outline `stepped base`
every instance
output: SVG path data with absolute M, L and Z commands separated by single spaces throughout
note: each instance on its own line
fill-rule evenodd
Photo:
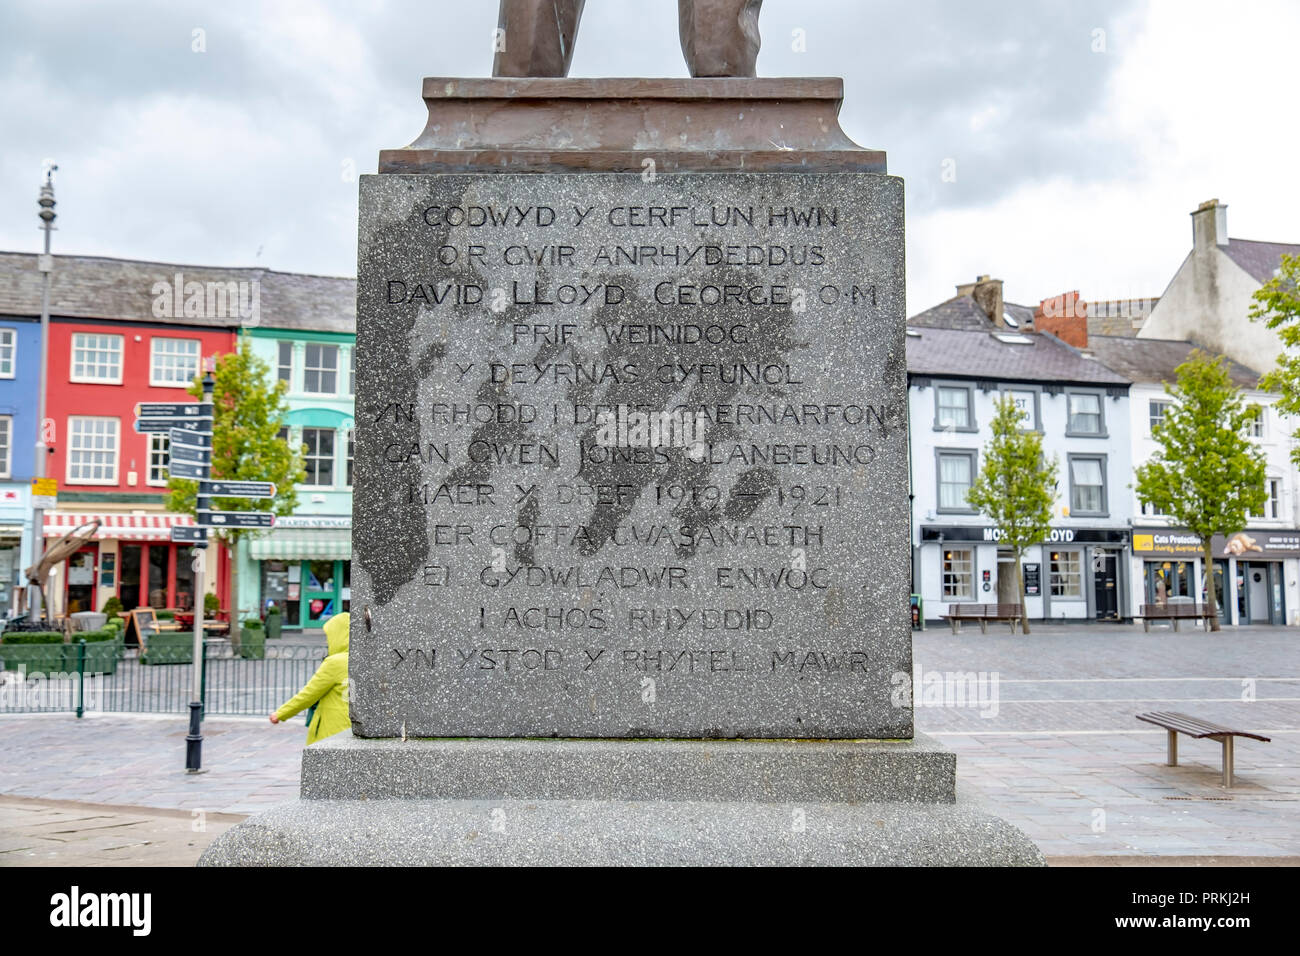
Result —
M 1022 832 L 1000 819 L 959 804 L 806 804 L 681 801 L 299 801 L 274 808 L 229 830 L 210 846 L 199 861 L 202 866 L 464 866 L 697 865 L 900 866 L 1042 866 L 1042 853 Z
M 273 808 L 229 830 L 212 844 L 199 861 L 203 866 L 368 865 L 810 865 L 1043 865 L 1042 853 L 1019 829 L 956 798 L 954 755 L 923 736 L 911 741 L 364 740 L 342 733 L 306 749 L 303 756 L 302 799 Z

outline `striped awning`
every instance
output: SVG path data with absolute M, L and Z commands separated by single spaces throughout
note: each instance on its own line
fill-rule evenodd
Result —
M 350 529 L 315 529 L 288 528 L 273 530 L 268 534 L 250 540 L 250 556 L 256 560 L 277 559 L 302 560 L 350 560 L 352 555 L 351 534 Z
M 45 514 L 44 537 L 49 538 L 58 538 L 97 518 L 101 523 L 95 535 L 96 540 L 170 541 L 170 527 L 194 525 L 193 516 L 169 513 L 134 514 L 130 513 L 91 513 L 52 511 Z

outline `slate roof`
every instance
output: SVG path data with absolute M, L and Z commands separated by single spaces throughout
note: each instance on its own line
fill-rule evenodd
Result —
M 260 327 L 355 333 L 355 279 L 279 272 L 261 268 L 229 268 L 161 263 L 100 257 L 55 255 L 51 286 L 51 316 L 105 319 L 138 322 L 156 322 L 213 327 L 238 327 L 243 320 L 236 317 L 156 317 L 153 311 L 155 282 L 173 283 L 175 274 L 182 273 L 184 282 L 257 282 Z M 37 254 L 0 252 L 0 315 L 40 316 L 42 275 L 37 269 Z
M 969 330 L 992 330 L 996 327 L 970 294 L 956 296 L 908 319 L 908 325 L 924 328 L 939 328 Z M 1022 329 L 1031 328 L 1036 308 L 1004 301 L 1004 313 L 1009 313 Z
M 1001 381 L 1055 382 L 1128 387 L 1130 381 L 1095 359 L 1086 357 L 1053 337 L 1044 334 L 1032 333 L 1016 337 L 1028 340 L 1025 344 L 1012 344 L 1001 341 L 994 332 L 933 328 L 909 328 L 906 344 L 908 375 L 995 379 Z
M 1300 245 L 1246 240 L 1230 238 L 1227 244 L 1218 247 L 1245 271 L 1262 284 L 1273 278 L 1275 272 L 1279 267 L 1282 254 L 1300 255 Z
M 1177 379 L 1176 368 L 1188 359 L 1198 347 L 1195 343 L 1184 341 L 1133 338 L 1126 336 L 1090 335 L 1088 339 L 1089 348 L 1103 365 L 1137 383 L 1172 383 Z M 1234 384 L 1240 388 L 1252 390 L 1258 389 L 1259 373 L 1228 359 L 1225 365 Z M 1213 357 L 1218 354 L 1208 349 L 1200 349 Z

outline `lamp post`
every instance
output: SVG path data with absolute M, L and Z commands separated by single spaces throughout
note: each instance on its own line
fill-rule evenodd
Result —
M 53 258 L 51 254 L 51 236 L 56 215 L 52 174 L 58 167 L 51 164 L 46 171 L 46 178 L 38 196 L 39 213 L 44 233 L 44 252 L 38 259 L 38 268 L 43 275 L 38 392 L 38 433 L 35 448 L 34 478 L 46 477 L 46 461 L 49 451 L 46 441 L 46 394 L 49 339 L 49 308 Z M 33 514 L 33 566 L 39 564 L 44 551 L 44 508 L 36 507 Z M 32 620 L 43 618 L 47 612 L 42 605 L 41 589 L 32 590 Z

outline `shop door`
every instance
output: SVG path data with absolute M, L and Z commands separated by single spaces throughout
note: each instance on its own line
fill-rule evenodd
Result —
M 316 560 L 304 562 L 302 567 L 303 593 L 301 604 L 301 625 L 307 628 L 322 628 L 326 620 L 337 612 L 338 589 L 339 579 L 337 563 L 331 560 Z
M 1093 556 L 1095 611 L 1095 615 L 1098 620 L 1117 620 L 1119 616 L 1119 608 L 1117 578 L 1118 561 L 1115 553 L 1107 551 L 1096 551 Z
M 1248 618 L 1250 624 L 1269 624 L 1271 619 L 1271 606 L 1268 568 L 1266 564 L 1252 563 L 1245 566 Z
M 97 546 L 92 545 L 81 549 L 67 559 L 67 584 L 65 614 L 69 614 L 94 610 L 95 571 L 97 556 Z
M 1018 604 L 1023 602 L 1017 591 L 1017 569 L 1014 554 L 999 549 L 998 556 L 998 576 L 996 586 L 996 603 L 1007 604 Z M 983 599 L 987 602 L 988 598 Z
M 1214 560 L 1213 580 L 1215 592 L 1216 611 L 1221 623 L 1225 625 L 1229 623 L 1229 611 L 1225 598 L 1226 594 L 1225 583 L 1228 578 L 1227 571 L 1227 562 L 1223 560 Z

